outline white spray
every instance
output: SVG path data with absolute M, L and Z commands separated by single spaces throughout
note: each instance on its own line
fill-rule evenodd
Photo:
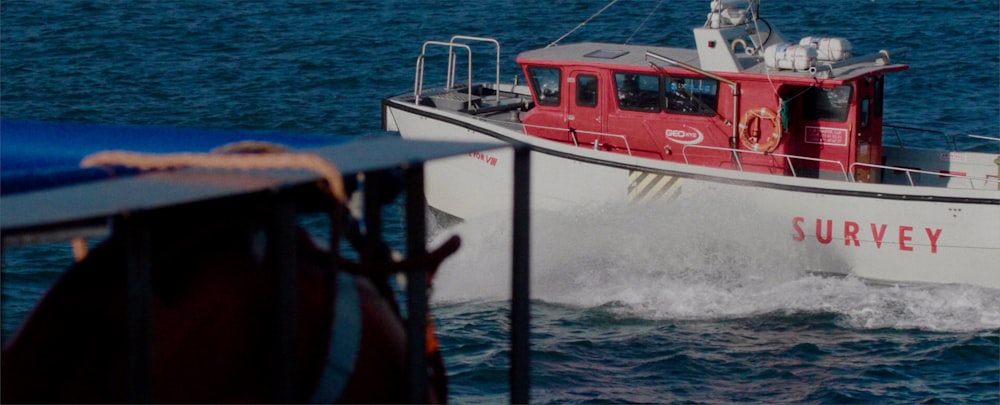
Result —
M 623 315 L 654 319 L 692 319 L 737 318 L 777 312 L 837 312 L 849 327 L 919 329 L 952 331 L 1000 328 L 1000 290 L 954 285 L 877 285 L 851 277 L 822 277 L 806 271 L 801 264 L 805 255 L 816 255 L 789 238 L 782 240 L 764 240 L 761 235 L 783 234 L 766 226 L 786 228 L 785 222 L 759 217 L 758 211 L 722 194 L 704 193 L 686 199 L 654 204 L 604 207 L 567 212 L 532 212 L 531 257 L 531 299 L 584 308 L 604 306 Z M 506 300 L 510 298 L 511 234 L 509 212 L 473 219 L 439 233 L 443 237 L 458 233 L 464 244 L 456 255 L 445 262 L 436 280 L 433 299 L 438 303 Z M 828 268 L 843 267 L 836 257 L 822 257 Z

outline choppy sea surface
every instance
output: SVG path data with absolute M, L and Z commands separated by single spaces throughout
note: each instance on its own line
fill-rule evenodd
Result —
M 760 254 L 753 229 L 718 236 L 709 230 L 722 219 L 707 204 L 691 204 L 681 221 L 621 207 L 598 212 L 534 215 L 532 278 L 532 401 L 543 403 L 1000 403 L 1000 291 L 959 285 L 879 285 L 852 278 L 826 278 L 808 274 L 779 256 Z M 591 1 L 527 2 L 509 1 L 213 1 L 127 2 L 107 0 L 25 1 L 7 0 L 0 3 L 0 115 L 10 119 L 236 129 L 263 129 L 360 137 L 381 136 L 380 99 L 412 90 L 415 59 L 423 41 L 459 34 L 496 37 L 503 45 L 502 74 L 505 81 L 517 76 L 516 53 L 546 45 L 579 25 L 608 3 Z M 888 77 L 886 121 L 958 134 L 1000 135 L 1000 5 L 997 0 L 848 0 L 832 1 L 764 0 L 760 14 L 789 38 L 817 35 L 848 37 L 858 55 L 907 46 L 910 70 Z M 491 403 L 507 401 L 509 248 L 506 218 L 472 219 L 435 235 L 461 234 L 464 248 L 440 271 L 432 300 L 450 379 L 450 399 L 457 403 Z M 709 1 L 649 1 L 621 0 L 563 40 L 649 43 L 693 47 L 690 29 L 704 23 Z M 2 336 L 6 342 L 41 295 L 72 261 L 68 244 L 5 248 L 2 257 Z M 945 146 L 949 141 L 930 135 L 906 141 L 914 145 Z M 981 139 L 958 139 L 960 148 L 983 148 Z M 397 246 L 403 237 L 397 231 L 389 234 Z

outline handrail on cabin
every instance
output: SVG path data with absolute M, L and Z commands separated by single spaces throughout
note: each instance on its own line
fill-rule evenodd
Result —
M 732 86 L 737 86 L 736 82 L 713 73 L 683 62 L 657 54 L 651 51 L 646 51 L 644 56 L 648 59 L 651 58 L 659 60 L 705 76 Z
M 648 60 L 651 58 L 671 64 L 729 85 L 732 91 L 733 102 L 732 121 L 734 123 L 738 122 L 741 92 L 739 83 L 700 68 L 647 50 L 645 53 L 645 57 L 648 63 L 658 68 L 655 64 Z M 735 147 L 737 143 L 738 135 L 738 127 L 732 124 L 732 132 L 730 138 L 730 144 Z M 739 161 L 740 157 L 739 153 L 733 152 L 733 159 L 741 166 Z

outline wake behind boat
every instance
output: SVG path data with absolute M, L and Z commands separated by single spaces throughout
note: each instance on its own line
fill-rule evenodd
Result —
M 1000 193 L 998 183 L 1000 154 L 915 148 L 898 139 L 894 147 L 884 140 L 913 129 L 884 123 L 885 87 L 889 76 L 909 68 L 895 61 L 906 49 L 883 50 L 871 55 L 854 55 L 849 39 L 834 37 L 787 38 L 762 18 L 759 0 L 712 1 L 705 25 L 693 29 L 696 49 L 598 43 L 555 45 L 521 53 L 518 57 L 527 84 L 500 83 L 500 43 L 492 39 L 457 35 L 446 41 L 426 41 L 417 60 L 413 91 L 383 100 L 384 127 L 406 138 L 524 144 L 532 151 L 531 204 L 537 209 L 558 210 L 628 201 L 638 203 L 721 194 L 738 200 L 744 212 L 723 211 L 719 215 L 749 215 L 759 218 L 760 238 L 746 243 L 767 244 L 771 241 L 790 241 L 812 253 L 788 258 L 808 271 L 849 274 L 882 281 L 965 283 L 1000 289 Z M 511 153 L 476 153 L 427 164 L 427 201 L 433 208 L 463 219 L 510 208 Z M 473 53 L 481 42 L 496 48 L 496 80 L 481 83 L 473 82 Z M 441 88 L 423 88 L 428 54 L 436 49 L 447 52 L 447 83 Z M 663 215 L 681 215 L 666 204 Z

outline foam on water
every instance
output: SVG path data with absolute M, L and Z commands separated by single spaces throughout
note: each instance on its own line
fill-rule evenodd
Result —
M 663 204 L 606 207 L 564 212 L 532 212 L 531 293 L 534 300 L 584 308 L 605 307 L 617 314 L 648 319 L 719 319 L 748 317 L 771 313 L 835 313 L 845 327 L 867 329 L 889 328 L 940 331 L 964 331 L 1000 328 L 1000 290 L 961 285 L 874 284 L 854 277 L 824 277 L 805 271 L 802 258 L 817 254 L 788 238 L 764 241 L 760 235 L 784 234 L 787 223 L 759 218 L 753 208 L 719 195 L 704 195 Z M 439 233 L 442 237 L 458 233 L 464 242 L 459 252 L 444 264 L 436 280 L 433 299 L 439 303 L 509 300 L 511 255 L 509 213 L 476 218 Z M 812 263 L 819 259 L 830 268 L 844 268 L 836 257 L 810 257 Z

